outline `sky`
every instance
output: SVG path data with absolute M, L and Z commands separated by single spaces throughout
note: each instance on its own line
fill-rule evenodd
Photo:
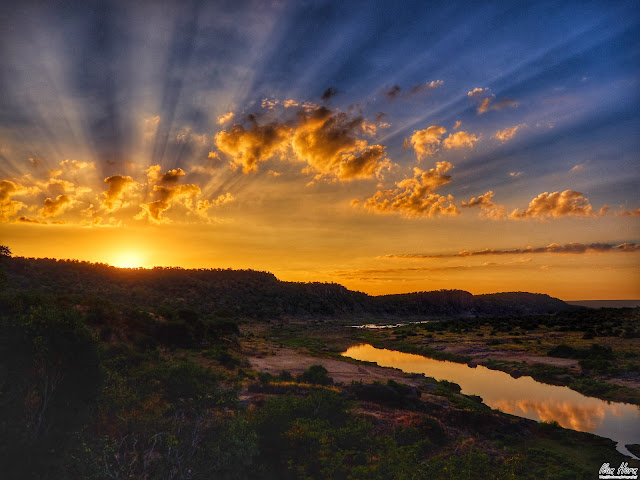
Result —
M 539 292 L 565 299 L 640 299 L 640 4 L 636 1 L 525 2 L 235 1 L 223 2 L 187 1 L 21 2 L 0 6 L 0 242 L 20 256 L 86 260 L 123 267 L 248 268 L 273 272 L 280 280 L 335 282 L 370 295 L 455 288 L 478 294 L 503 291 Z

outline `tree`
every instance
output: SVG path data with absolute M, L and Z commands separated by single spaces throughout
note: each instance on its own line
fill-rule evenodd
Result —
M 0 257 L 11 257 L 12 255 L 12 253 L 9 247 L 4 245 L 0 245 Z

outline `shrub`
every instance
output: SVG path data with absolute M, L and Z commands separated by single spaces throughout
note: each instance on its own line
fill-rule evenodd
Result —
M 298 380 L 301 382 L 314 384 L 321 385 L 329 385 L 333 384 L 333 379 L 328 376 L 328 370 L 321 365 L 311 365 L 309 369 L 304 372 L 299 376 Z

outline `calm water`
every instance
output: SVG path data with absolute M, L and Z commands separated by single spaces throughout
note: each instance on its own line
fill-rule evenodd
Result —
M 566 387 L 549 385 L 537 382 L 530 377 L 521 377 L 516 379 L 504 372 L 492 370 L 482 366 L 472 368 L 464 364 L 436 360 L 413 354 L 409 354 L 385 349 L 377 349 L 370 345 L 358 345 L 350 348 L 341 355 L 359 360 L 374 362 L 381 366 L 397 368 L 408 373 L 423 373 L 438 380 L 446 380 L 459 384 L 464 394 L 481 396 L 485 404 L 503 412 L 538 421 L 556 421 L 563 427 L 596 434 L 618 442 L 618 450 L 626 455 L 632 456 L 623 445 L 640 443 L 640 408 L 631 404 L 609 402 L 585 396 Z

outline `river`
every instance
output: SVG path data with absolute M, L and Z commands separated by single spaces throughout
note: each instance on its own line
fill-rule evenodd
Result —
M 515 378 L 503 372 L 489 369 L 483 366 L 470 367 L 465 364 L 437 360 L 417 355 L 385 349 L 379 349 L 369 345 L 355 345 L 341 355 L 363 361 L 374 362 L 381 366 L 396 368 L 408 373 L 421 373 L 439 380 L 446 380 L 459 384 L 463 394 L 481 396 L 485 404 L 506 413 L 538 421 L 557 421 L 562 427 L 595 434 L 616 441 L 618 451 L 626 455 L 636 458 L 626 449 L 625 444 L 640 444 L 640 407 L 630 404 L 604 401 L 593 397 L 588 397 L 566 387 L 549 385 L 538 382 L 527 376 Z

